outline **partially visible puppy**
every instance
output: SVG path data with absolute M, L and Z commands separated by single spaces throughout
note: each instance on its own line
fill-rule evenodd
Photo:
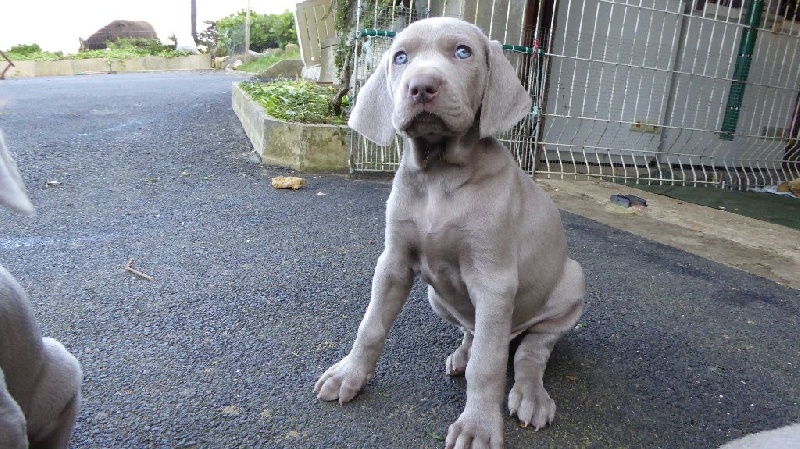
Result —
M 34 448 L 67 448 L 80 405 L 80 389 L 82 373 L 79 363 L 58 341 L 50 338 L 43 338 L 26 294 L 10 273 L 0 266 L 0 449 Z M 31 214 L 33 210 L 14 162 L 6 149 L 2 134 L 0 134 L 0 204 L 20 213 Z
M 776 429 L 759 432 L 754 434 L 750 434 L 721 446 L 720 449 L 800 449 L 800 422 Z

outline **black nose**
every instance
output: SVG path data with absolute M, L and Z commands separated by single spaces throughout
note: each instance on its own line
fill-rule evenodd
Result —
M 439 91 L 439 82 L 433 75 L 421 74 L 412 78 L 409 83 L 409 94 L 415 103 L 427 103 L 432 101 Z

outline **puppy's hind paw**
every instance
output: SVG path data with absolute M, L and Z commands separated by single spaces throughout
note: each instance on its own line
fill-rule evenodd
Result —
M 457 376 L 462 375 L 465 373 L 469 357 L 469 348 L 461 346 L 446 358 L 446 371 L 449 376 Z
M 547 392 L 543 387 L 533 388 L 525 388 L 516 383 L 509 393 L 508 404 L 511 416 L 516 415 L 522 424 L 526 427 L 530 425 L 537 431 L 545 427 L 549 424 L 553 422 L 556 410 L 556 405 Z
M 450 425 L 446 439 L 446 449 L 501 449 L 504 447 L 503 436 L 503 426 L 501 413 L 488 413 L 465 410 L 458 419 L 457 421 Z

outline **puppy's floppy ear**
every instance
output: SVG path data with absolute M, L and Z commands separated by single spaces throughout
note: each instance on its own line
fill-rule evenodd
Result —
M 392 143 L 396 133 L 391 121 L 394 107 L 388 77 L 389 51 L 382 58 L 380 64 L 357 94 L 356 103 L 351 112 L 348 124 L 351 128 L 370 140 L 381 146 L 386 146 Z
M 496 41 L 489 41 L 487 47 L 488 72 L 487 83 L 485 88 L 481 107 L 480 122 L 480 137 L 484 138 L 510 129 L 526 115 L 530 112 L 532 104 L 530 96 L 519 80 L 513 67 L 505 57 L 500 43 Z
M 27 215 L 33 213 L 33 207 L 25 191 L 24 185 L 18 171 L 15 163 L 10 154 L 7 152 L 2 132 L 0 132 L 0 205 L 3 205 L 17 212 Z

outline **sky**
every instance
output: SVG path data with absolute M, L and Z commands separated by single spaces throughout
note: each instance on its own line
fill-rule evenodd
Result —
M 181 42 L 181 36 L 188 40 L 191 33 L 191 0 L 186 0 L 0 0 L 0 50 L 6 50 L 17 44 L 38 44 L 43 50 L 77 53 L 79 45 L 78 38 L 86 38 L 113 20 L 143 20 L 151 23 L 162 41 L 166 43 L 168 37 L 175 34 Z M 197 0 L 197 32 L 206 29 L 205 20 L 215 20 L 247 8 L 248 0 Z M 296 0 L 249 0 L 251 11 L 261 14 L 279 14 L 288 9 L 293 12 Z

